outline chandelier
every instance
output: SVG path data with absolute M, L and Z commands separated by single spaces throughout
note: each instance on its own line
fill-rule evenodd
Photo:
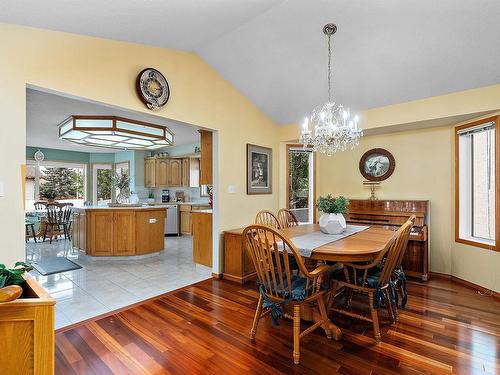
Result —
M 337 25 L 330 23 L 323 27 L 323 32 L 328 38 L 328 102 L 315 108 L 310 115 L 310 117 L 305 119 L 302 129 L 300 138 L 300 142 L 305 148 L 311 145 L 314 152 L 320 152 L 332 156 L 335 152 L 355 148 L 359 143 L 359 139 L 363 134 L 362 130 L 358 128 L 359 117 L 356 115 L 352 117 L 348 108 L 332 100 L 331 70 L 332 60 L 331 36 L 337 31 Z
M 59 138 L 79 144 L 88 146 L 112 148 L 126 150 L 151 150 L 161 148 L 172 145 L 174 140 L 174 135 L 167 127 L 140 121 L 114 116 L 100 116 L 72 115 L 62 122 L 59 126 Z

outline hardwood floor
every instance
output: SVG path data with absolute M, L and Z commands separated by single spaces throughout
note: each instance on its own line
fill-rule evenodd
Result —
M 262 319 L 253 345 L 248 338 L 258 295 L 252 282 L 243 287 L 224 280 L 209 280 L 178 290 L 124 311 L 56 334 L 56 374 L 238 374 L 242 373 L 269 374 L 396 374 L 491 374 L 500 373 L 500 301 L 491 297 L 480 296 L 475 291 L 449 280 L 435 279 L 425 284 L 411 282 L 408 309 L 400 314 L 400 321 L 394 325 L 389 325 L 384 309 L 379 309 L 382 320 L 382 343 L 376 346 L 370 325 L 339 316 L 332 316 L 344 328 L 344 338 L 339 342 L 327 340 L 322 330 L 318 329 L 301 340 L 301 365 L 295 366 L 292 359 L 292 322 L 283 319 L 279 327 L 273 327 L 270 318 Z

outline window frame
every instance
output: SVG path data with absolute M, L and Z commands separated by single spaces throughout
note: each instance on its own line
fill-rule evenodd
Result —
M 40 181 L 40 167 L 80 168 L 83 169 L 83 182 L 84 186 L 83 197 L 83 201 L 85 202 L 87 198 L 88 190 L 88 163 L 76 161 L 75 162 L 71 161 L 45 160 L 38 162 L 31 158 L 26 160 L 26 166 L 32 166 L 36 167 L 35 172 L 35 201 L 42 200 L 39 193 Z M 24 202 L 26 202 L 26 197 L 24 197 Z
M 499 251 L 500 251 L 500 128 L 500 116 L 493 116 L 454 127 L 454 132 L 455 140 L 454 144 L 455 148 L 455 242 L 477 247 Z M 494 245 L 469 239 L 460 238 L 460 170 L 459 159 L 460 155 L 459 142 L 459 131 L 477 126 L 489 122 L 495 122 L 495 138 L 494 142 L 495 146 L 495 229 L 495 241 Z

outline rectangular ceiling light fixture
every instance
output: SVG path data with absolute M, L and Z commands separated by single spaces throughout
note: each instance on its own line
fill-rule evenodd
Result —
M 174 135 L 167 126 L 158 125 L 136 120 L 113 116 L 99 116 L 73 115 L 66 119 L 58 126 L 59 130 L 59 138 L 64 139 L 79 144 L 84 144 L 89 146 L 104 147 L 119 149 L 134 149 L 139 150 L 156 149 L 172 145 L 174 141 Z

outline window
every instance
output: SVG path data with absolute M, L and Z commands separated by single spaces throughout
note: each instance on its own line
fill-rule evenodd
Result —
M 295 215 L 300 223 L 313 223 L 315 219 L 314 176 L 314 155 L 312 151 L 301 146 L 287 145 L 287 208 L 291 210 Z
M 492 118 L 462 126 L 456 128 L 456 219 L 455 237 L 456 241 L 480 247 L 497 249 L 496 240 L 498 236 L 496 213 L 498 209 L 498 198 L 496 194 L 497 166 L 498 153 L 496 149 L 498 134 L 496 127 L 497 118 Z
M 93 185 L 92 183 L 93 203 L 96 205 L 105 205 L 112 202 L 113 194 L 113 179 L 112 181 L 113 173 L 113 164 L 94 164 L 92 167 L 92 173 Z
M 25 206 L 27 210 L 33 210 L 35 201 L 53 199 L 59 202 L 63 202 L 72 203 L 76 206 L 82 206 L 85 199 L 86 173 L 86 164 L 78 164 L 59 162 L 44 161 L 39 164 L 33 161 L 28 161 L 26 171 L 26 189 Z
M 117 179 L 115 189 L 115 197 L 121 195 L 127 198 L 129 197 L 131 192 L 130 189 L 130 178 L 131 180 L 130 171 L 130 164 L 129 160 L 124 162 L 120 162 L 115 164 L 115 174 Z

